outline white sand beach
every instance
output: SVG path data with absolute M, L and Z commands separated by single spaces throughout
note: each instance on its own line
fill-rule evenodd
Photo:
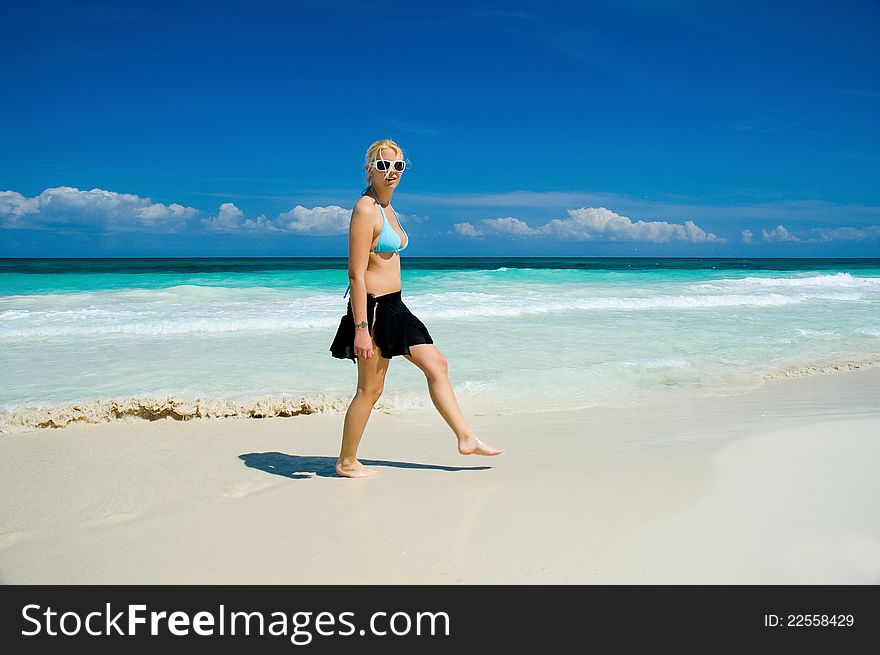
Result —
M 388 414 L 377 411 L 371 418 L 358 455 L 381 474 L 358 481 L 334 476 L 343 416 L 325 414 L 269 419 L 128 420 L 7 434 L 0 437 L 0 583 L 34 583 L 441 583 L 767 583 L 880 584 L 880 423 L 880 369 L 776 380 L 742 396 L 692 398 L 632 407 L 495 415 L 466 413 L 479 436 L 506 452 L 493 458 L 459 456 L 447 426 L 433 410 Z

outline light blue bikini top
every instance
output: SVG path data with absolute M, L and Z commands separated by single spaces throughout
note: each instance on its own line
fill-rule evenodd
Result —
M 400 235 L 393 229 L 381 204 L 373 191 L 371 185 L 370 192 L 376 200 L 382 214 L 384 223 L 378 239 L 376 248 L 370 251 L 375 253 L 384 252 L 395 252 L 399 253 L 409 245 L 409 240 L 408 235 L 402 226 L 400 226 L 406 238 L 406 241 L 401 248 L 401 242 Z M 346 297 L 350 288 L 350 283 L 343 296 Z
M 401 229 L 407 238 L 406 242 L 401 248 L 401 241 L 400 236 L 392 227 L 382 207 L 374 193 L 371 186 L 370 190 L 376 200 L 382 214 L 384 222 L 383 227 L 380 233 L 377 245 L 371 252 L 400 252 L 408 246 L 409 241 L 408 236 L 401 224 Z

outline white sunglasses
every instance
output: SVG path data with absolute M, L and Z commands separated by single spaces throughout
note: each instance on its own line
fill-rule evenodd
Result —
M 391 160 L 378 159 L 370 163 L 372 167 L 380 171 L 388 171 L 393 166 L 395 171 L 402 172 L 406 169 L 406 162 L 402 160 L 389 161 Z

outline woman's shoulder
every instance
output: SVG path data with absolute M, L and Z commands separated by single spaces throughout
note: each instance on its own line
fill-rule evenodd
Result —
M 365 221 L 375 225 L 381 222 L 381 217 L 375 208 L 377 204 L 370 195 L 366 194 L 357 199 L 352 210 L 352 220 Z
M 358 210 L 366 210 L 375 207 L 377 203 L 368 192 L 364 192 L 355 202 L 354 208 Z

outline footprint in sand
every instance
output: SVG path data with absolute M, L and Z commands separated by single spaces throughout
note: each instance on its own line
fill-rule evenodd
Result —
M 32 532 L 22 531 L 14 531 L 0 534 L 0 549 L 12 546 L 23 541 L 32 535 Z
M 90 527 L 98 527 L 108 525 L 122 524 L 134 520 L 140 516 L 140 512 L 112 512 L 104 515 L 102 517 L 90 520 L 86 523 Z
M 244 481 L 230 485 L 223 490 L 223 495 L 230 498 L 241 498 L 263 490 L 270 487 L 276 486 L 277 483 L 269 481 Z

